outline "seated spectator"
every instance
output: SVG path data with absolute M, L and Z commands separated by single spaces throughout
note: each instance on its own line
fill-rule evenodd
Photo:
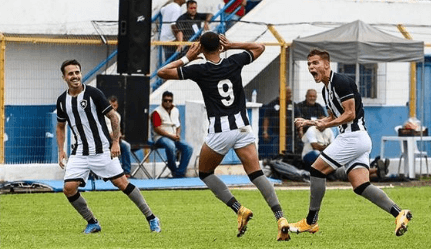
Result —
M 266 110 L 264 114 L 262 133 L 263 140 L 259 150 L 263 157 L 268 158 L 273 158 L 279 154 L 279 142 L 280 130 L 279 126 L 280 122 L 279 118 L 280 112 L 280 101 L 279 97 L 278 97 L 266 105 Z M 294 107 L 293 103 L 291 99 L 292 95 L 292 91 L 290 87 L 286 86 L 286 91 L 286 152 L 300 154 L 302 150 L 302 142 L 299 137 L 297 130 L 293 125 L 292 114 Z M 300 111 L 295 104 L 295 109 L 293 114 L 295 118 L 300 116 Z M 292 148 L 292 138 L 294 137 L 295 148 Z M 292 135 L 292 129 L 295 129 L 295 134 Z
M 131 174 L 131 158 L 130 160 L 131 152 L 131 146 L 125 139 L 124 135 L 120 135 L 120 152 L 121 154 L 119 158 L 126 177 L 131 177 L 130 172 Z M 119 120 L 119 123 L 121 123 L 121 116 L 117 111 L 119 106 L 117 97 L 113 95 L 108 98 L 108 99 L 116 114 Z M 107 125 L 109 133 L 111 133 L 110 134 L 112 138 L 112 128 L 110 119 L 105 116 L 105 121 Z
M 226 24 L 226 30 L 227 30 L 231 27 L 239 20 L 245 15 L 245 7 L 247 3 L 247 0 L 237 0 L 225 10 L 226 15 L 230 15 L 232 13 L 240 6 L 240 8 L 232 17 Z M 224 0 L 225 5 L 226 4 L 230 2 L 232 0 Z
M 308 89 L 305 98 L 307 98 L 303 101 L 297 104 L 298 109 L 300 110 L 301 116 L 302 118 L 310 120 L 314 120 L 322 118 L 326 116 L 325 110 L 324 109 L 320 104 L 316 102 L 317 98 L 317 91 L 314 89 Z M 309 126 L 304 126 L 306 127 L 300 127 L 298 130 L 301 138 L 306 131 L 307 131 L 308 127 Z
M 334 139 L 334 134 L 331 128 L 327 128 L 323 130 L 318 129 L 316 126 L 311 126 L 302 137 L 302 142 L 303 140 L 304 145 L 302 153 L 302 158 L 307 168 L 305 169 L 309 171 L 311 166 L 320 154 Z
M 178 108 L 173 105 L 173 92 L 165 91 L 162 95 L 162 104 L 153 111 L 151 115 L 153 140 L 155 144 L 164 148 L 165 149 L 168 162 L 168 167 L 171 171 L 172 177 L 177 178 L 185 177 L 188 165 L 193 151 L 192 147 L 180 138 L 181 131 L 181 127 Z M 178 149 L 181 153 L 180 162 L 178 168 L 176 162 L 176 152 Z

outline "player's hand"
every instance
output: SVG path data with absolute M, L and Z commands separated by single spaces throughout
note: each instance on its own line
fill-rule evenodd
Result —
M 229 49 L 230 48 L 230 44 L 231 44 L 229 41 L 224 35 L 221 34 L 219 35 L 220 43 L 222 46 L 222 51 L 220 52 L 223 52 Z
M 58 163 L 59 161 L 59 166 L 63 169 L 64 169 L 67 163 L 67 157 L 65 152 L 64 151 L 60 151 L 62 152 L 59 152 Z
M 113 142 L 111 149 L 111 156 L 112 158 L 120 156 L 121 152 L 120 154 L 120 148 L 118 140 L 117 142 Z
M 318 130 L 322 132 L 324 130 L 327 128 L 326 125 L 326 123 L 320 120 L 315 120 L 314 123 L 315 121 L 315 125 Z
M 197 57 L 201 52 L 201 47 L 200 43 L 193 43 L 190 47 L 186 54 L 186 55 L 190 62 L 191 61 L 195 60 Z
M 297 127 L 304 127 L 302 126 L 306 125 L 307 120 L 302 118 L 295 118 L 294 123 Z

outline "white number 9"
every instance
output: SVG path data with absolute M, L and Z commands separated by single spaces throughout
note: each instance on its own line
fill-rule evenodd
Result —
M 234 100 L 233 85 L 231 81 L 227 79 L 220 81 L 217 86 L 218 88 L 219 93 L 223 98 L 227 98 L 220 101 L 226 106 L 229 106 L 233 104 Z M 225 91 L 224 86 L 227 85 L 227 91 Z

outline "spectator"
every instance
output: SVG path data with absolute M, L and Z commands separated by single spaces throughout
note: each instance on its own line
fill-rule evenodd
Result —
M 298 104 L 297 107 L 299 108 L 301 115 L 302 118 L 312 120 L 316 120 L 322 118 L 326 116 L 324 109 L 320 104 L 316 102 L 317 98 L 317 91 L 314 89 L 308 89 L 306 95 L 306 99 Z M 303 134 L 305 134 L 309 126 L 304 126 L 306 127 L 299 127 L 298 131 L 301 138 Z
M 226 15 L 230 15 L 232 13 L 240 6 L 240 8 L 232 17 L 226 24 L 226 30 L 227 30 L 231 27 L 239 20 L 245 15 L 245 7 L 247 3 L 247 0 L 236 0 L 235 2 L 228 7 L 225 11 Z M 230 2 L 232 0 L 224 0 L 225 5 L 226 4 Z
M 302 158 L 307 168 L 305 169 L 309 171 L 312 164 L 317 158 L 320 154 L 334 139 L 334 134 L 331 128 L 321 129 L 311 125 L 302 137 L 302 141 L 304 144 L 302 154 Z
M 193 150 L 191 146 L 184 141 L 181 141 L 180 137 L 181 129 L 179 115 L 179 110 L 173 104 L 173 92 L 165 91 L 162 96 L 162 105 L 156 108 L 151 115 L 153 139 L 156 145 L 163 147 L 166 152 L 168 163 L 168 167 L 171 171 L 172 177 L 177 178 L 185 177 L 186 172 Z M 181 153 L 181 157 L 179 166 L 176 165 L 176 152 L 177 148 Z
M 191 37 L 195 35 L 201 28 L 203 21 L 204 23 L 204 30 L 209 30 L 208 22 L 212 19 L 213 15 L 209 13 L 197 13 L 197 2 L 194 0 L 188 0 L 187 3 L 187 12 L 182 15 L 177 19 L 176 24 L 178 31 L 176 35 L 178 41 L 189 41 Z M 189 48 L 182 46 L 183 56 Z
M 266 110 L 264 114 L 263 127 L 262 131 L 263 143 L 261 147 L 262 156 L 266 158 L 273 158 L 279 154 L 279 135 L 280 137 L 279 119 L 280 103 L 279 96 L 267 105 Z M 295 150 L 292 149 L 292 127 L 293 129 L 292 111 L 295 107 L 294 117 L 300 117 L 300 112 L 296 105 L 294 106 L 291 99 L 292 95 L 291 87 L 286 87 L 286 151 L 295 153 L 300 154 L 302 150 L 302 140 L 301 142 L 295 128 Z
M 161 27 L 160 37 L 160 41 L 176 41 L 176 36 L 175 34 L 177 31 L 175 24 L 176 21 L 181 14 L 181 7 L 185 2 L 185 0 L 174 0 L 173 2 L 161 8 L 161 12 L 162 18 L 163 23 Z M 163 48 L 165 56 L 165 60 L 169 59 L 175 52 L 180 50 L 181 46 L 176 47 L 165 45 Z
M 130 160 L 131 152 L 131 146 L 125 139 L 124 135 L 120 134 L 120 153 L 121 151 L 120 160 L 121 164 L 124 171 L 124 173 L 127 178 L 131 177 L 131 158 Z M 109 102 L 113 108 L 119 120 L 119 123 L 121 123 L 121 116 L 118 112 L 118 106 L 119 106 L 117 97 L 113 95 L 108 98 Z M 107 125 L 110 136 L 113 137 L 112 128 L 111 124 L 110 119 L 105 116 L 105 121 Z

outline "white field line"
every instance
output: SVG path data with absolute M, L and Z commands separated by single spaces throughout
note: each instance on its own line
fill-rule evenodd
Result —
M 311 188 L 308 186 L 274 186 L 275 190 L 308 190 Z M 352 187 L 350 186 L 327 186 L 326 189 L 329 190 L 352 190 Z M 257 188 L 255 187 L 233 187 L 229 189 L 248 190 L 257 190 Z M 391 184 L 390 185 L 378 186 L 375 187 L 379 188 L 393 188 L 395 187 Z

